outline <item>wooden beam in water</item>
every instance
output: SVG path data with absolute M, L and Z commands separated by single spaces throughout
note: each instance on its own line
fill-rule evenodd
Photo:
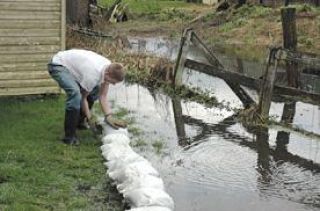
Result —
M 210 65 L 204 64 L 193 60 L 187 59 L 185 63 L 185 67 L 207 74 L 211 76 L 218 77 L 224 80 L 231 80 L 249 88 L 256 89 L 254 90 L 259 90 L 261 86 L 261 80 L 250 77 L 234 72 L 222 70 Z M 274 93 L 280 95 L 285 95 L 292 96 L 299 100 L 303 102 L 318 104 L 320 103 L 320 94 L 313 93 L 294 88 L 287 87 L 275 85 L 274 88 Z
M 269 111 L 270 109 L 273 92 L 277 67 L 277 60 L 275 60 L 275 54 L 278 52 L 274 50 L 271 50 L 269 56 L 269 61 L 264 75 L 260 89 L 259 100 L 258 108 L 258 112 L 263 119 L 265 119 L 269 118 Z
M 201 49 L 204 54 L 204 55 L 206 58 L 210 63 L 210 64 L 219 68 L 224 68 L 222 64 L 220 62 L 211 51 L 207 47 L 195 33 L 195 32 L 192 31 L 191 36 L 191 43 L 197 47 L 199 49 Z
M 202 73 L 209 74 L 207 75 L 218 77 L 224 80 L 231 80 L 236 83 L 249 87 L 249 88 L 258 89 L 260 88 L 260 80 L 255 79 L 247 76 L 245 76 L 236 72 L 226 71 L 222 69 L 218 69 L 217 67 L 205 64 L 195 61 L 188 59 L 187 59 L 185 63 L 185 67 L 195 70 Z

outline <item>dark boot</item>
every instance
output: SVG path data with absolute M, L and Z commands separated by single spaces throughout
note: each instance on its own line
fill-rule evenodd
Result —
M 76 137 L 76 128 L 78 123 L 80 112 L 80 111 L 76 109 L 72 109 L 70 110 L 66 110 L 65 113 L 65 119 L 64 124 L 65 136 L 62 141 L 66 144 L 73 145 L 78 145 L 79 143 L 78 139 Z

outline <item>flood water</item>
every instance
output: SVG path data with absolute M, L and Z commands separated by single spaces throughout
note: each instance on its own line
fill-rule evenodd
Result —
M 129 116 L 135 119 L 136 125 L 143 131 L 138 140 L 137 136 L 132 136 L 133 144 L 140 143 L 134 149 L 147 158 L 160 173 L 165 183 L 166 190 L 174 198 L 176 211 L 211 211 L 286 210 L 290 211 L 301 210 L 320 210 L 320 140 L 288 129 L 274 126 L 266 129 L 253 130 L 235 121 L 233 117 L 234 110 L 225 108 L 207 107 L 199 103 L 177 98 L 171 98 L 158 91 L 153 91 L 137 84 L 121 84 L 111 87 L 109 96 L 115 107 L 122 107 L 129 110 Z M 292 124 L 316 133 L 320 133 L 319 114 L 319 106 L 298 102 L 293 105 L 282 103 L 272 103 L 271 113 L 277 121 L 287 115 L 291 116 Z M 190 86 L 197 86 L 213 95 L 221 102 L 232 108 L 241 108 L 242 104 L 222 80 L 189 70 L 185 70 L 183 81 Z M 141 139 L 145 140 L 145 144 L 141 144 Z M 160 142 L 162 147 L 157 147 Z
M 146 88 L 138 85 L 126 85 L 122 84 L 111 88 L 110 99 L 115 102 L 113 106 L 127 108 L 130 112 L 130 116 L 135 118 L 137 126 L 143 130 L 142 138 L 147 144 L 134 148 L 149 159 L 162 176 L 168 192 L 174 199 L 177 211 L 246 210 L 318 210 L 320 206 L 320 140 L 281 128 L 271 128 L 260 131 L 249 132 L 244 126 L 232 120 L 233 112 L 224 109 L 214 108 L 207 108 L 200 104 L 179 99 L 173 99 L 161 93 L 151 92 Z M 159 151 L 151 145 L 159 142 L 163 143 L 163 147 Z M 226 97 L 229 93 L 225 90 L 220 94 Z

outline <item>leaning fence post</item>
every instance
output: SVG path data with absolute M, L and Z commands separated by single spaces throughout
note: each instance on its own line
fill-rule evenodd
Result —
M 268 63 L 266 69 L 265 73 L 260 90 L 260 95 L 258 109 L 258 114 L 263 118 L 261 119 L 266 119 L 269 117 L 269 113 L 273 91 L 275 79 L 275 77 L 277 69 L 277 63 L 276 54 L 280 51 L 277 49 L 271 49 L 269 55 Z M 270 65 L 273 64 L 275 65 Z
M 291 51 L 296 51 L 297 49 L 297 41 L 296 20 L 296 9 L 294 8 L 287 7 L 281 9 L 282 24 L 283 32 L 283 47 Z M 291 61 L 287 61 L 286 63 L 286 67 L 288 86 L 294 87 L 298 87 L 299 83 L 299 75 L 298 66 L 297 62 Z
M 183 33 L 183 36 L 181 37 L 180 46 L 176 62 L 174 73 L 174 85 L 176 86 L 180 86 L 182 83 L 182 76 L 185 62 L 189 48 L 190 44 L 191 34 L 192 29 L 190 28 L 186 28 Z

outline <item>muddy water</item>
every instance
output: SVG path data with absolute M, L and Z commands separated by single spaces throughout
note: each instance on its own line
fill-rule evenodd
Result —
M 130 116 L 136 120 L 136 125 L 143 130 L 143 134 L 133 136 L 135 149 L 148 158 L 159 171 L 165 182 L 167 190 L 174 199 L 177 211 L 212 211 L 255 210 L 259 211 L 268 210 L 320 210 L 320 140 L 280 127 L 272 127 L 268 129 L 253 130 L 235 122 L 233 118 L 233 108 L 242 108 L 242 104 L 223 81 L 191 70 L 186 70 L 183 76 L 184 83 L 190 86 L 198 87 L 214 96 L 229 108 L 208 108 L 203 105 L 177 98 L 171 98 L 159 92 L 152 92 L 146 88 L 136 84 L 130 85 L 121 84 L 111 87 L 110 97 L 115 106 L 124 107 L 130 111 Z M 277 103 L 273 102 L 270 113 L 278 122 L 282 119 L 290 122 L 294 125 L 316 133 L 320 133 L 320 113 L 318 106 L 298 102 L 293 104 Z M 174 59 L 178 48 L 178 43 L 170 43 L 162 38 L 154 39 L 145 39 L 131 38 L 132 47 L 131 51 L 149 53 Z M 250 61 L 238 61 L 231 57 L 221 54 L 219 58 L 230 69 L 255 77 L 261 77 L 264 66 Z M 187 56 L 206 62 L 201 53 L 194 51 Z M 256 91 L 248 90 L 252 96 L 257 96 Z M 315 90 L 313 84 L 308 88 Z
M 173 99 L 163 94 L 156 92 L 150 92 L 147 88 L 137 85 L 127 85 L 121 84 L 111 88 L 110 97 L 116 106 L 127 108 L 135 119 L 137 124 L 143 131 L 141 138 L 145 140 L 146 145 L 135 146 L 135 149 L 148 158 L 159 171 L 165 182 L 167 190 L 175 200 L 177 211 L 206 211 L 217 210 L 221 211 L 242 210 L 319 210 L 320 206 L 320 141 L 282 128 L 272 128 L 260 131 L 251 131 L 232 120 L 233 111 L 228 109 L 208 108 L 200 104 L 179 99 Z M 242 106 L 232 95 L 231 90 L 223 89 L 223 82 L 214 81 L 220 91 L 214 94 L 220 99 L 234 107 Z M 152 145 L 160 142 L 164 145 L 160 150 Z

